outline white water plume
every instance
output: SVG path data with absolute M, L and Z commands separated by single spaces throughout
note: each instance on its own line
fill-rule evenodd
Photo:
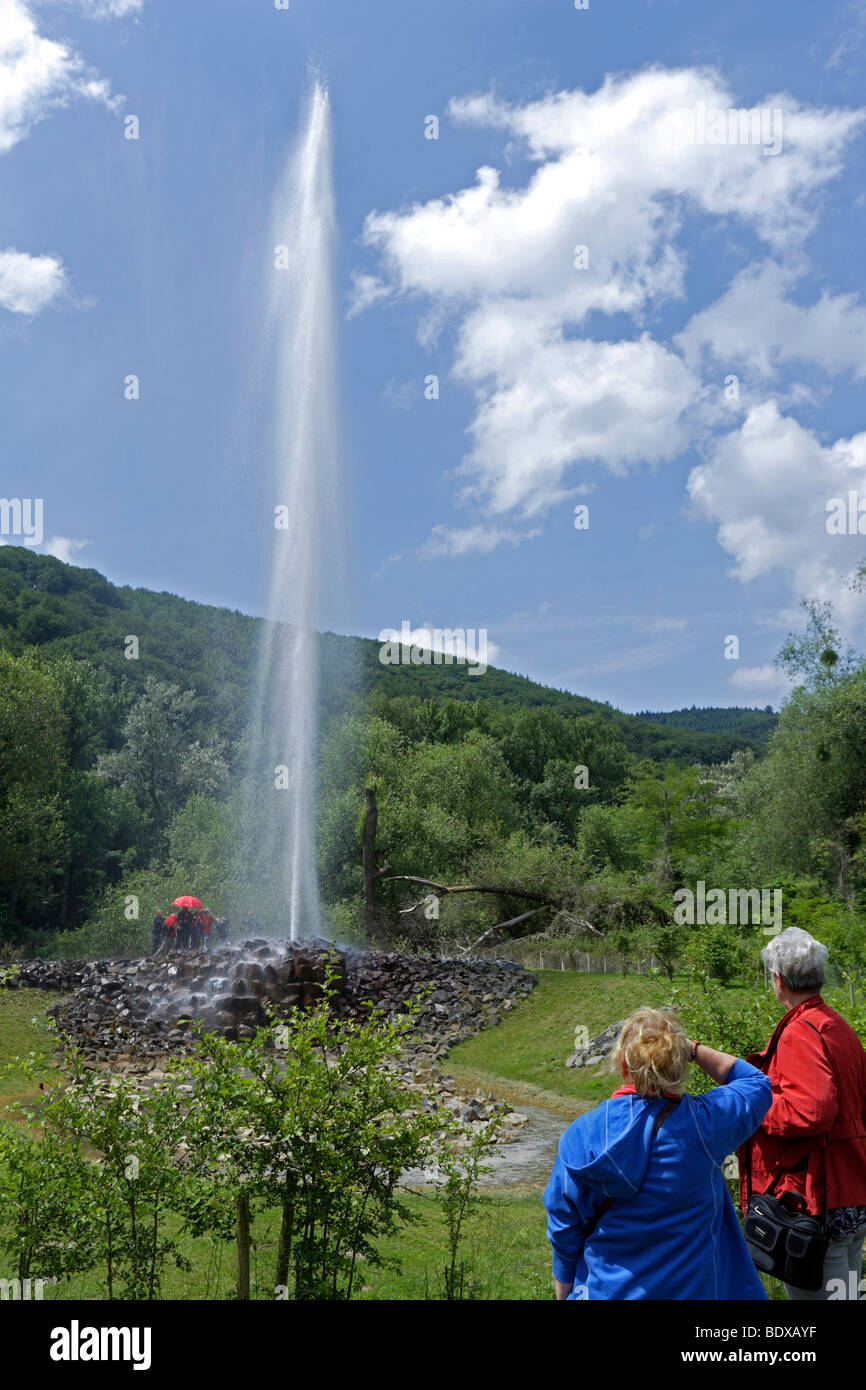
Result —
M 329 520 L 339 499 L 333 265 L 335 223 L 329 98 L 319 81 L 313 87 L 305 129 L 297 150 L 288 161 L 276 196 L 271 240 L 273 265 L 268 311 L 272 366 L 275 374 L 275 471 L 273 551 L 268 617 L 260 664 L 252 762 L 257 831 L 256 858 L 265 868 L 275 912 L 293 940 L 319 933 L 319 907 L 315 844 L 318 678 L 316 633 L 322 575 L 329 546 Z

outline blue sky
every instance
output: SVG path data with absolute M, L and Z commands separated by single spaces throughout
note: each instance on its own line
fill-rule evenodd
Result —
M 844 582 L 866 552 L 864 536 L 827 534 L 826 502 L 866 486 L 862 378 L 866 365 L 866 312 L 862 295 L 865 3 L 694 4 L 686 0 L 595 0 L 578 12 L 572 0 L 292 1 L 288 12 L 257 0 L 0 0 L 0 380 L 4 496 L 44 498 L 45 548 L 114 579 L 256 613 L 265 612 L 273 537 L 270 420 L 276 383 L 261 335 L 271 193 L 297 133 L 314 69 L 328 82 L 333 114 L 338 241 L 340 416 L 346 533 L 321 625 L 375 637 L 386 626 L 486 627 L 497 665 L 634 710 L 697 704 L 777 704 L 785 689 L 771 663 L 804 595 L 833 599 L 851 639 L 862 642 L 866 604 Z M 732 139 L 697 133 L 732 108 L 766 115 Z M 124 399 L 124 377 L 139 375 L 141 399 Z M 589 529 L 574 529 L 577 505 L 589 507 Z M 140 118 L 139 140 L 123 137 L 128 116 Z M 425 378 L 439 377 L 439 399 L 425 400 Z M 727 636 L 739 637 L 739 660 L 724 658 Z M 424 139 L 429 115 L 439 118 L 438 139 Z M 576 245 L 587 245 L 589 265 L 575 267 Z

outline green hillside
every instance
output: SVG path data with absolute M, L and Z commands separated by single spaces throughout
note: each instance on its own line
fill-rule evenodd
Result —
M 866 873 L 863 769 L 866 765 L 866 665 L 827 669 L 828 629 L 814 614 L 807 632 L 791 642 L 803 680 L 785 704 L 766 752 L 760 745 L 774 716 L 766 711 L 687 710 L 648 719 L 496 669 L 472 678 L 464 666 L 381 665 L 378 640 L 321 635 L 321 712 L 308 814 L 315 830 L 317 880 L 325 928 L 341 941 L 367 939 L 406 949 L 469 950 L 494 932 L 586 943 L 608 937 L 614 953 L 649 953 L 666 972 L 694 943 L 674 914 L 674 890 L 702 880 L 723 892 L 745 886 L 785 893 L 784 920 L 825 927 L 845 960 L 860 962 Z M 268 930 L 283 931 L 286 923 L 285 849 L 288 831 L 283 770 L 262 757 L 249 729 L 261 620 L 167 594 L 114 586 L 100 575 L 11 547 L 0 548 L 0 952 L 99 957 L 147 950 L 155 911 L 190 890 L 238 925 L 251 911 Z M 725 928 L 697 943 L 720 978 L 739 966 L 740 941 Z
M 170 593 L 116 586 L 94 570 L 71 566 L 18 546 L 0 547 L 0 646 L 16 656 L 29 646 L 41 648 L 47 656 L 86 659 L 109 674 L 130 696 L 143 690 L 148 676 L 196 690 L 203 732 L 224 738 L 231 747 L 240 739 L 247 718 L 254 679 L 261 620 L 233 610 L 200 604 Z M 608 705 L 492 667 L 481 677 L 467 678 L 465 668 L 444 665 L 386 666 L 380 663 L 378 641 L 326 633 L 320 635 L 321 703 L 325 719 L 356 708 L 359 696 L 406 697 L 490 702 L 502 706 L 546 707 L 568 717 L 598 716 L 613 722 L 630 752 L 657 760 L 717 762 L 728 759 L 734 750 L 764 743 L 773 717 L 752 711 L 682 711 L 682 724 L 674 714 L 631 716 Z M 125 656 L 129 636 L 138 637 L 139 659 Z M 699 723 L 693 714 L 719 716 Z

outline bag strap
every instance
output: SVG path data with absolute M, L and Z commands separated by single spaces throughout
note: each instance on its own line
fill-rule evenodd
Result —
M 824 1133 L 824 1172 L 822 1218 L 822 1226 L 826 1227 L 827 1201 L 830 1150 L 829 1143 L 829 1130 Z M 822 1034 L 812 1023 L 804 1019 L 808 1026 L 815 1032 L 824 1051 L 825 1056 L 832 1072 L 832 1066 Z
M 588 1241 L 599 1222 L 614 1203 L 616 1199 L 609 1195 L 600 1204 L 584 1231 L 584 1242 Z M 660 1110 L 655 1119 L 650 1138 L 650 1149 L 659 1129 L 673 1109 L 680 1103 L 680 1098 L 673 1098 L 668 1100 L 667 1104 Z
M 824 1181 L 823 1185 L 822 1226 L 826 1226 L 827 1199 L 829 1168 L 829 1131 L 824 1132 Z M 745 1144 L 747 1203 L 752 1194 L 751 1135 Z M 778 1044 L 779 1039 L 787 1024 L 778 1028 L 772 1039 L 764 1060 L 768 1066 Z M 801 1020 L 816 1033 L 826 1056 L 827 1052 L 826 1045 L 820 1031 L 808 1020 L 801 1016 Z M 781 1171 L 772 1182 L 767 1190 L 770 1194 L 775 1184 L 782 1175 Z
M 789 1016 L 781 1020 L 775 1029 L 763 1059 L 767 1069 L 778 1047 L 781 1037 L 786 1029 L 794 1019 L 789 1013 Z
M 788 1017 L 781 1020 L 774 1031 L 766 1052 L 762 1058 L 763 1065 L 760 1069 L 766 1075 L 782 1035 L 792 1019 Z M 751 1198 L 752 1192 L 751 1135 L 745 1142 L 747 1203 Z M 771 1190 L 773 1183 L 767 1191 Z

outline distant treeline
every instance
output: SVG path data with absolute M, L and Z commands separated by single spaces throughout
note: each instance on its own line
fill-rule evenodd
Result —
M 778 723 L 778 716 L 769 704 L 763 708 L 717 707 L 692 707 L 669 712 L 641 711 L 636 717 L 656 724 L 714 734 L 731 734 L 764 746 Z

